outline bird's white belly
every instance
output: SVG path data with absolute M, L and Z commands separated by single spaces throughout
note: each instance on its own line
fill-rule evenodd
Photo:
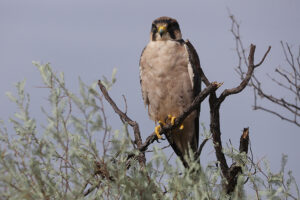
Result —
M 148 58 L 146 58 L 148 67 L 144 70 L 143 74 L 147 77 L 145 81 L 143 78 L 143 85 L 151 86 L 151 88 L 147 88 L 147 93 L 149 101 L 149 114 L 152 119 L 156 121 L 165 119 L 167 115 L 172 114 L 170 115 L 176 116 L 180 115 L 183 111 L 191 102 L 193 94 L 192 87 L 188 71 L 188 63 L 187 54 L 183 46 L 181 46 L 177 43 L 170 41 L 165 44 L 156 42 L 151 44 L 146 48 L 152 53 L 145 52 Z

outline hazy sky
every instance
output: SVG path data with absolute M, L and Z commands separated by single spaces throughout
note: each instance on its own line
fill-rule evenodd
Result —
M 118 69 L 116 84 L 110 92 L 119 105 L 123 107 L 122 94 L 126 95 L 130 117 L 139 121 L 144 138 L 153 131 L 154 123 L 150 121 L 143 104 L 139 82 L 139 58 L 142 50 L 149 40 L 149 33 L 152 21 L 159 16 L 169 16 L 177 19 L 180 25 L 184 39 L 188 38 L 197 49 L 203 70 L 211 81 L 225 82 L 219 91 L 236 86 L 239 82 L 239 77 L 234 70 L 237 63 L 237 58 L 234 50 L 235 44 L 230 29 L 231 23 L 227 13 L 229 9 L 240 22 L 242 39 L 246 48 L 252 43 L 257 45 L 256 61 L 260 60 L 269 45 L 273 47 L 264 64 L 256 70 L 256 74 L 262 79 L 266 90 L 275 94 L 287 97 L 288 94 L 277 87 L 267 78 L 266 73 L 274 74 L 275 67 L 286 66 L 280 44 L 280 40 L 290 43 L 296 53 L 300 42 L 300 2 L 295 0 L 282 0 L 222 1 L 218 0 L 204 1 L 168 1 L 114 0 L 106 1 L 74 0 L 28 1 L 1 0 L 0 5 L 0 117 L 6 120 L 15 110 L 15 106 L 6 99 L 5 91 L 15 91 L 13 84 L 26 78 L 27 82 L 26 88 L 32 95 L 31 114 L 37 116 L 41 115 L 40 107 L 46 103 L 46 94 L 42 89 L 35 87 L 42 85 L 38 70 L 32 64 L 33 60 L 44 63 L 50 62 L 54 70 L 65 72 L 67 84 L 73 91 L 77 93 L 78 79 L 79 75 L 88 85 L 99 79 L 104 75 L 109 77 L 114 67 Z M 234 146 L 238 147 L 240 135 L 244 127 L 250 127 L 250 136 L 255 162 L 264 157 L 269 159 L 272 170 L 278 170 L 280 166 L 281 154 L 288 154 L 289 158 L 287 168 L 293 170 L 296 179 L 300 184 L 300 164 L 299 160 L 300 148 L 300 129 L 294 125 L 283 121 L 276 117 L 264 112 L 252 110 L 253 100 L 252 89 L 246 89 L 243 93 L 228 97 L 221 107 L 221 128 L 224 145 L 230 138 Z M 207 101 L 202 104 L 201 121 L 209 128 L 209 113 Z M 215 159 L 210 143 L 206 146 L 201 158 L 205 162 Z M 119 128 L 119 119 L 107 108 L 115 129 Z

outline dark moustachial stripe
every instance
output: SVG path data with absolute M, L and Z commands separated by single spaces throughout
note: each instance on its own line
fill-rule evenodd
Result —
M 168 27 L 167 28 L 171 38 L 174 39 L 176 39 L 175 32 L 176 31 L 180 31 L 179 24 L 175 21 L 171 22 L 173 23 L 168 24 Z
M 174 31 L 175 30 L 170 29 L 172 30 L 168 30 L 169 33 L 171 38 L 174 40 L 176 39 L 176 37 Z

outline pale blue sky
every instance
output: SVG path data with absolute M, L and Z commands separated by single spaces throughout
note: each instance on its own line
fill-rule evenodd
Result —
M 43 63 L 50 62 L 54 70 L 65 72 L 67 84 L 73 91 L 77 91 L 78 79 L 79 75 L 86 83 L 91 83 L 104 76 L 109 76 L 115 66 L 118 70 L 117 82 L 111 91 L 113 97 L 119 104 L 123 106 L 122 94 L 126 95 L 128 104 L 128 114 L 139 122 L 144 138 L 153 131 L 154 123 L 149 120 L 142 100 L 139 82 L 139 58 L 142 50 L 147 43 L 152 20 L 160 16 L 170 16 L 178 20 L 182 30 L 183 37 L 189 39 L 197 49 L 203 69 L 211 81 L 225 82 L 220 91 L 226 88 L 233 87 L 239 83 L 239 76 L 233 71 L 238 61 L 234 51 L 235 43 L 229 30 L 231 23 L 228 17 L 228 9 L 234 14 L 240 23 L 242 39 L 246 48 L 252 43 L 257 45 L 256 61 L 260 59 L 269 44 L 272 48 L 270 54 L 263 65 L 255 73 L 264 80 L 264 85 L 266 89 L 279 95 L 287 96 L 288 94 L 274 86 L 267 78 L 266 73 L 273 73 L 276 66 L 286 66 L 280 44 L 281 40 L 289 42 L 295 51 L 300 44 L 300 2 L 295 0 L 216 1 L 159 1 L 155 0 L 149 1 L 134 0 L 130 1 L 119 0 L 101 1 L 57 0 L 47 1 L 29 0 L 25 1 L 1 0 L 0 6 L 0 116 L 4 120 L 15 111 L 15 106 L 6 99 L 5 92 L 14 90 L 13 83 L 26 78 L 28 82 L 26 88 L 32 95 L 32 115 L 41 116 L 40 108 L 46 101 L 46 95 L 43 90 L 36 87 L 41 85 L 41 79 L 37 70 L 31 63 L 34 59 Z M 283 121 L 276 117 L 266 113 L 252 110 L 253 98 L 251 89 L 247 89 L 241 94 L 229 97 L 224 103 L 221 109 L 221 129 L 224 144 L 230 139 L 237 148 L 239 139 L 242 129 L 249 126 L 255 161 L 265 157 L 270 160 L 272 169 L 279 170 L 282 153 L 289 155 L 288 168 L 293 170 L 296 178 L 300 183 L 300 164 L 299 160 L 300 146 L 300 129 L 294 125 Z M 209 118 L 208 101 L 202 104 L 201 121 L 208 127 Z M 210 143 L 205 149 L 202 156 L 203 162 L 215 159 L 212 150 Z M 119 127 L 119 122 L 114 113 L 110 112 L 109 117 L 112 121 L 115 129 Z

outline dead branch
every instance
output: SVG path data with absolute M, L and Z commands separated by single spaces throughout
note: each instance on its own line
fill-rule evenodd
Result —
M 195 157 L 198 158 L 200 156 L 205 145 L 209 139 L 210 138 L 205 138 L 202 142 L 197 152 Z
M 264 61 L 271 49 L 271 47 L 270 45 L 267 51 L 266 51 L 263 57 L 259 63 L 254 66 L 255 68 L 261 65 Z
M 270 50 L 271 47 L 269 47 L 259 64 L 255 65 L 254 62 L 255 49 L 256 47 L 255 45 L 251 44 L 248 58 L 248 62 L 246 62 L 248 65 L 248 70 L 246 74 L 239 85 L 239 86 L 235 87 L 231 89 L 225 89 L 218 98 L 216 92 L 212 92 L 209 99 L 210 111 L 210 132 L 211 130 L 217 160 L 219 161 L 221 170 L 223 175 L 226 179 L 228 183 L 226 187 L 228 193 L 232 192 L 236 184 L 237 176 L 238 172 L 240 172 L 240 169 L 233 166 L 229 167 L 227 163 L 226 158 L 223 152 L 220 127 L 220 116 L 219 112 L 221 104 L 225 99 L 226 97 L 230 95 L 239 93 L 244 90 L 244 89 L 249 83 L 253 74 L 255 67 L 261 65 L 266 56 Z M 247 147 L 248 149 L 248 144 Z
M 135 142 L 136 143 L 138 148 L 140 148 L 142 144 L 142 140 L 140 132 L 138 123 L 127 116 L 127 114 L 121 111 L 116 104 L 111 98 L 108 93 L 105 87 L 101 82 L 99 79 L 98 84 L 98 85 L 105 98 L 119 116 L 121 120 L 121 121 L 125 121 L 132 127 L 134 132 Z M 142 167 L 143 166 L 144 166 L 146 162 L 146 158 L 144 153 L 142 152 L 141 152 L 138 159 Z
M 242 166 L 236 163 L 233 163 L 228 170 L 228 180 L 227 178 L 228 183 L 226 187 L 227 191 L 228 194 L 234 191 L 235 187 L 237 183 L 238 176 L 241 172 L 242 174 Z M 247 154 L 248 153 L 249 137 L 249 128 L 244 128 L 243 132 L 240 139 L 240 145 L 239 147 L 240 153 L 244 153 L 243 152 Z
M 284 97 L 268 93 L 265 89 L 263 89 L 261 81 L 254 75 L 252 75 L 250 80 L 249 85 L 254 88 L 254 103 L 253 110 L 261 110 L 269 113 L 278 117 L 283 120 L 294 124 L 300 128 L 300 83 L 299 85 L 300 77 L 300 45 L 299 47 L 298 56 L 293 52 L 290 45 L 281 41 L 281 44 L 283 52 L 287 65 L 285 68 L 281 68 L 277 67 L 274 72 L 279 76 L 277 77 L 269 75 L 268 76 L 274 83 L 285 90 L 291 94 Z M 240 76 L 242 80 L 243 80 L 246 73 L 244 68 L 242 66 L 242 62 L 248 68 L 248 63 L 245 59 L 245 50 L 242 42 L 240 38 L 239 29 L 239 25 L 233 16 L 231 17 L 232 23 L 232 27 L 231 31 L 236 41 L 236 52 L 239 58 L 238 65 L 236 70 Z M 268 108 L 264 105 L 258 105 L 258 97 L 260 97 L 277 106 L 277 107 L 287 111 L 287 113 L 280 112 L 275 109 Z M 254 65 L 254 67 L 260 66 L 264 61 L 266 57 L 269 52 L 270 48 L 265 54 L 262 59 L 258 64 Z M 290 96 L 291 98 L 286 98 Z
M 248 84 L 253 74 L 254 69 L 262 64 L 269 52 L 270 52 L 271 46 L 268 47 L 268 49 L 264 55 L 264 56 L 261 61 L 257 64 L 255 66 L 254 62 L 255 46 L 256 45 L 251 44 L 250 48 L 250 52 L 248 58 L 248 70 L 246 74 L 246 77 L 242 79 L 242 81 L 239 86 L 236 87 L 231 89 L 227 89 L 223 91 L 219 98 L 220 102 L 221 103 L 227 96 L 241 92 Z
M 243 133 L 240 139 L 240 144 L 239 149 L 240 153 L 245 152 L 246 154 L 248 153 L 249 139 L 249 126 L 248 128 L 244 128 Z

